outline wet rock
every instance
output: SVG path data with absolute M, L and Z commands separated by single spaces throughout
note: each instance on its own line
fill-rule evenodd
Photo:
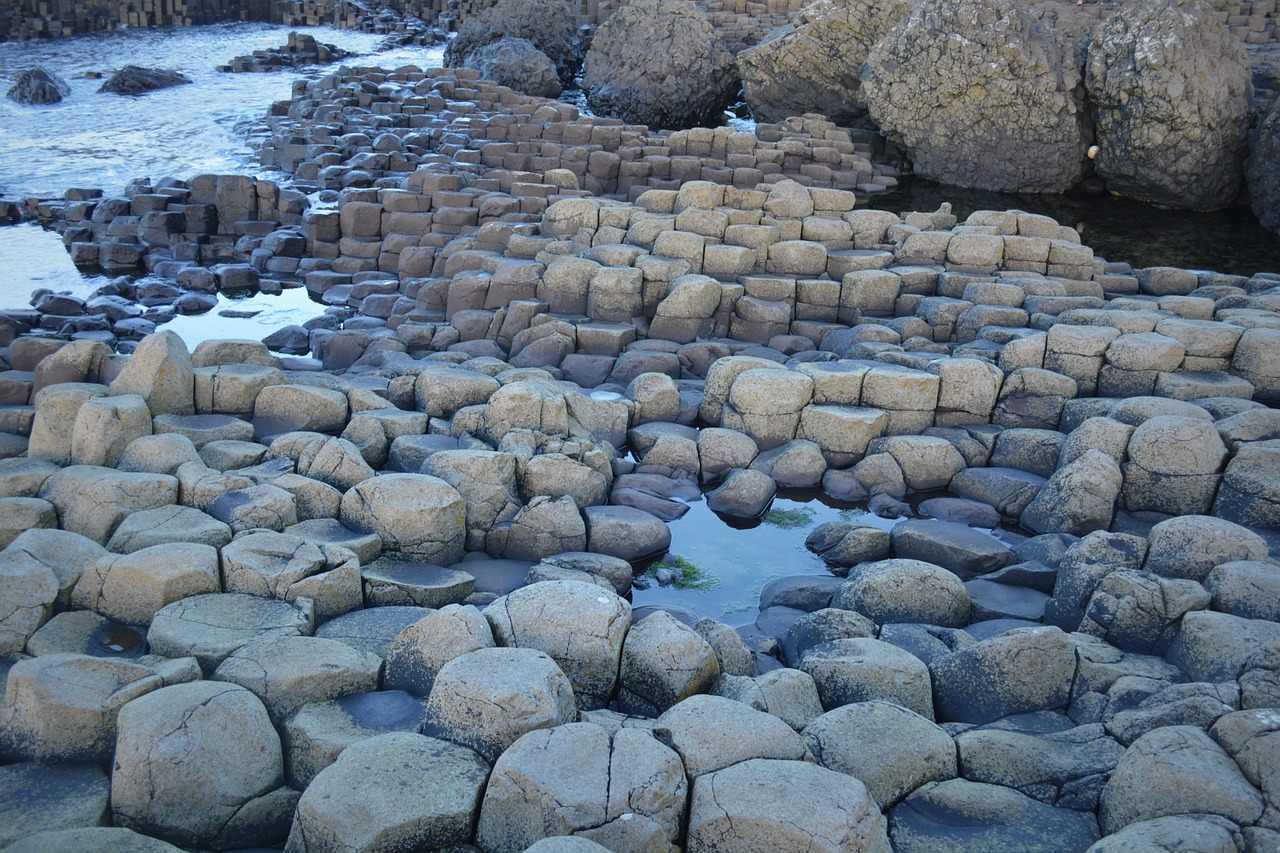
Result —
M 690 805 L 688 851 L 734 851 L 738 853 L 766 849 L 802 849 L 819 851 L 858 850 L 870 853 L 888 853 L 890 849 L 883 818 L 863 784 L 856 779 L 805 762 L 753 759 L 696 779 Z
M 274 842 L 285 835 L 299 794 L 284 786 L 281 744 L 261 702 L 252 693 L 236 685 L 199 681 L 165 688 L 130 702 L 120 713 L 112 780 L 112 813 L 116 824 L 181 844 L 224 849 Z
M 710 690 L 720 673 L 718 660 L 712 646 L 693 630 L 665 612 L 658 612 L 633 625 L 623 641 L 620 669 L 618 705 L 630 713 L 655 716 L 690 696 Z
M 954 778 L 958 774 L 955 744 L 944 730 L 927 719 L 899 705 L 882 701 L 850 703 L 829 711 L 811 722 L 802 733 L 805 742 L 819 764 L 862 781 L 882 811 L 886 811 L 923 784 Z
M 1152 731 L 1134 742 L 1120 759 L 1102 795 L 1099 817 L 1103 830 L 1109 835 L 1137 822 L 1160 817 L 1188 814 L 1218 814 L 1240 824 L 1253 824 L 1263 812 L 1263 799 L 1259 791 L 1250 784 L 1231 757 L 1202 730 L 1186 726 L 1169 726 Z
M 108 92 L 127 95 L 136 95 L 160 89 L 191 83 L 190 79 L 178 72 L 164 69 L 149 69 L 132 65 L 128 65 L 118 71 L 99 88 L 99 92 Z
M 623 599 L 594 585 L 573 581 L 548 581 L 523 587 L 493 602 L 484 611 L 496 641 L 503 646 L 539 649 L 552 657 L 570 680 L 579 706 L 585 708 L 603 707 L 613 695 L 626 636 L 631 625 L 631 608 Z
M 960 5 L 932 1 L 919 6 L 868 53 L 861 90 L 873 120 L 908 151 L 916 173 L 962 186 L 1004 191 L 1061 192 L 1073 186 L 1083 175 L 1085 141 L 1080 76 L 1071 50 L 1037 28 L 1035 19 L 1018 8 L 981 0 Z M 1018 121 L 1008 122 L 1009 104 L 1017 104 Z
M 929 519 L 912 519 L 895 525 L 890 534 L 891 545 L 895 555 L 903 558 L 919 560 L 941 566 L 962 577 L 985 574 L 1013 563 L 1017 558 L 1010 549 L 988 534 L 960 524 Z
M 551 658 L 544 653 L 531 649 L 482 648 L 454 658 L 439 669 L 428 702 L 428 729 L 451 741 L 473 748 L 487 758 L 495 758 L 526 732 L 557 726 L 574 720 L 576 712 L 572 687 L 568 679 Z
M 969 622 L 969 597 L 962 582 L 955 574 L 934 564 L 912 559 L 892 559 L 862 565 L 850 572 L 850 580 L 835 591 L 831 606 L 857 611 L 879 624 L 898 622 L 931 624 L 946 627 L 964 627 Z
M 723 483 L 705 496 L 709 508 L 718 513 L 738 518 L 752 519 L 761 517 L 772 502 L 777 490 L 777 484 L 773 478 L 762 471 L 747 469 L 737 469 L 732 471 Z
M 591 108 L 600 114 L 661 128 L 705 126 L 727 105 L 738 83 L 734 61 L 704 13 L 692 4 L 681 0 L 648 0 L 622 8 L 596 31 L 585 61 L 583 84 Z
M 11 100 L 22 105 L 50 105 L 59 103 L 72 93 L 69 84 L 55 73 L 37 67 L 22 72 L 5 95 Z
M 1032 799 L 1010 788 L 960 779 L 954 779 L 923 786 L 892 810 L 889 816 L 891 838 L 897 853 L 960 853 L 976 849 L 1031 849 L 1061 853 L 1084 850 L 1099 838 L 1097 821 L 1091 814 L 1066 808 L 1055 808 Z
M 1261 117 L 1253 132 L 1245 174 L 1252 209 L 1263 226 L 1280 234 L 1280 169 L 1275 164 L 1280 161 L 1280 110 L 1274 103 Z
M 866 103 L 859 91 L 862 67 L 873 47 L 891 28 L 909 14 L 910 5 L 892 0 L 850 3 L 825 1 L 803 8 L 793 24 L 774 31 L 760 43 L 738 53 L 737 59 L 747 102 L 758 121 L 780 122 L 789 117 L 820 112 L 843 127 L 866 115 Z
M 666 849 L 678 839 L 683 823 L 688 784 L 678 755 L 643 730 L 623 728 L 612 733 L 598 725 L 583 722 L 527 733 L 506 750 L 496 763 L 487 786 L 476 831 L 476 842 L 488 850 L 518 852 L 547 836 L 574 835 L 626 849 Z
M 634 562 L 663 553 L 670 546 L 670 531 L 664 523 L 652 515 L 634 508 L 613 506 L 589 506 L 584 511 L 587 527 L 588 550 Z
M 930 665 L 939 719 L 985 724 L 1010 714 L 1061 708 L 1066 705 L 1076 669 L 1075 650 L 1063 632 L 1055 628 L 1046 627 L 1014 630 L 956 651 L 936 660 Z
M 326 850 L 372 851 L 393 845 L 402 849 L 427 846 L 439 848 L 468 841 L 489 767 L 473 750 L 414 733 L 392 732 L 357 742 L 346 748 L 334 763 L 318 774 L 300 800 L 286 849 L 295 853 Z
M 1098 152 L 1094 167 L 1111 192 L 1174 207 L 1205 210 L 1223 207 L 1233 201 L 1241 185 L 1241 165 L 1252 111 L 1249 63 L 1238 39 L 1217 21 L 1209 5 L 1198 0 L 1185 0 L 1138 8 L 1125 8 L 1097 29 L 1088 48 L 1085 85 L 1096 116 Z M 1176 55 L 1163 55 L 1156 61 L 1147 53 L 1151 45 L 1182 44 Z
M 847 570 L 860 563 L 882 559 L 888 556 L 890 548 L 889 532 L 875 526 L 853 522 L 824 522 L 807 535 L 805 542 L 806 548 L 822 557 L 831 566 Z

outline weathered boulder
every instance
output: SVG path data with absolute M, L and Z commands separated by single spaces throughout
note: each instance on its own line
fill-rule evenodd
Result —
M 218 850 L 271 843 L 285 836 L 299 794 L 283 784 L 283 762 L 280 741 L 261 702 L 250 692 L 236 685 L 205 681 L 166 687 L 132 701 L 120 711 L 112 781 L 112 810 L 115 824 L 190 847 L 200 846 Z
M 0 553 L 0 655 L 21 652 L 30 638 L 49 618 L 60 591 L 59 578 L 49 566 L 20 548 L 11 546 Z
M 86 566 L 72 593 L 72 604 L 78 607 L 93 610 L 111 619 L 128 624 L 148 624 L 159 610 L 173 602 L 189 596 L 220 592 L 218 551 L 208 544 L 178 542 L 151 546 L 126 554 L 106 554 Z
M 6 96 L 14 102 L 25 105 L 49 105 L 58 103 L 71 94 L 70 85 L 59 76 L 40 67 L 36 67 L 22 72 L 8 91 Z
M 310 634 L 314 623 L 311 600 L 303 598 L 296 605 L 281 601 L 236 593 L 224 593 L 193 596 L 178 600 L 156 612 L 152 620 L 147 639 L 154 653 L 168 657 L 195 657 L 206 674 L 212 674 L 221 662 L 234 651 L 250 642 L 277 636 L 296 636 Z
M 477 845 L 496 853 L 519 853 L 541 838 L 576 834 L 616 849 L 671 849 L 682 829 L 688 785 L 679 756 L 648 733 L 638 729 L 622 728 L 612 732 L 598 725 L 584 722 L 524 734 L 498 758 L 485 791 L 476 832 Z
M 343 750 L 336 761 L 317 775 L 300 798 L 285 850 L 291 853 L 316 853 L 333 850 L 372 852 L 391 849 L 437 849 L 469 841 L 489 767 L 473 750 L 411 732 L 391 732 L 354 743 Z
M 508 37 L 473 49 L 461 63 L 462 67 L 471 68 L 480 72 L 483 78 L 491 80 L 525 94 L 550 98 L 558 97 L 562 87 L 555 65 L 550 58 L 527 39 Z
M 1189 580 L 1167 579 L 1149 573 L 1120 570 L 1107 575 L 1090 598 L 1079 631 L 1102 639 L 1121 650 L 1146 654 L 1164 654 L 1180 627 L 1182 617 L 1190 611 L 1207 609 L 1211 596 L 1199 583 Z
M 1217 492 L 1223 466 L 1229 454 L 1212 422 L 1173 415 L 1161 415 L 1145 421 L 1136 427 L 1128 445 L 1128 460 L 1122 467 L 1124 479 L 1121 497 L 1129 511 L 1153 511 L 1176 515 L 1203 515 L 1208 513 Z
M 536 0 L 532 3 L 521 0 L 501 0 L 475 14 L 466 15 L 456 37 L 449 42 L 444 57 L 445 67 L 477 67 L 466 62 L 474 52 L 488 45 L 507 39 L 525 40 L 551 60 L 562 84 L 571 84 L 582 59 L 577 18 L 572 6 L 565 0 Z
M 135 512 L 167 506 L 177 502 L 179 481 L 175 477 L 161 474 L 127 473 L 101 467 L 77 465 L 65 468 L 49 477 L 41 488 L 40 497 L 51 502 L 57 509 L 63 529 L 78 533 L 101 544 L 108 542 L 118 525 L 128 516 Z
M 326 620 L 362 606 L 362 580 L 358 562 L 353 551 L 338 545 L 319 545 L 294 535 L 262 530 L 243 535 L 223 548 L 220 554 L 224 591 L 276 598 L 292 602 L 303 596 L 313 601 L 317 618 Z
M 576 712 L 573 690 L 569 680 L 549 656 L 533 649 L 507 648 L 482 648 L 452 659 L 438 670 L 427 704 L 429 730 L 448 740 L 473 748 L 492 761 L 526 732 L 560 725 L 575 720 Z
M 26 837 L 4 849 L 13 853 L 62 853 L 69 850 L 93 850 L 99 853 L 181 853 L 181 849 L 163 841 L 120 827 L 103 827 L 73 829 L 47 830 Z
M 907 149 L 917 174 L 956 185 L 1000 191 L 1062 192 L 1081 180 L 1086 144 L 1079 70 L 1071 47 L 1038 28 L 1035 18 L 1020 7 L 989 0 L 968 0 L 959 4 L 943 0 L 926 0 L 870 50 L 863 72 L 862 92 L 874 121 Z
M 882 810 L 886 811 L 923 784 L 954 778 L 958 774 L 955 744 L 946 731 L 929 720 L 897 704 L 881 701 L 850 703 L 829 711 L 811 722 L 801 734 L 818 764 L 861 780 Z
M 964 585 L 956 574 L 934 564 L 913 559 L 894 559 L 865 564 L 850 571 L 849 581 L 841 586 L 833 596 L 831 606 L 856 611 L 881 624 L 896 622 L 932 624 L 947 627 L 963 627 L 968 624 L 970 604 Z
M 1126 853 L 1137 850 L 1174 853 L 1201 851 L 1205 853 L 1233 853 L 1245 848 L 1237 826 L 1219 815 L 1197 815 L 1170 816 L 1141 821 L 1129 825 L 1117 832 L 1109 834 L 1088 849 L 1087 853 Z
M 1011 714 L 1061 708 L 1066 705 L 1076 670 L 1075 649 L 1064 633 L 1056 627 L 1015 629 L 943 656 L 930 665 L 939 718 L 948 721 L 987 723 Z
M 1099 817 L 1103 829 L 1108 835 L 1136 822 L 1160 817 L 1187 814 L 1218 814 L 1244 826 L 1256 822 L 1263 812 L 1263 797 L 1244 776 L 1236 762 L 1201 729 L 1189 726 L 1169 726 L 1156 729 L 1135 741 L 1120 759 L 1102 795 Z
M 1056 532 L 1083 535 L 1096 530 L 1109 528 L 1123 484 L 1123 474 L 1116 460 L 1101 451 L 1090 448 L 1079 457 L 1055 471 L 1019 516 L 1022 526 L 1039 533 Z
M 1208 210 L 1230 205 L 1241 187 L 1243 158 L 1253 111 L 1250 65 L 1239 39 L 1218 21 L 1211 6 L 1201 0 L 1164 0 L 1122 8 L 1095 31 L 1087 53 L 1085 84 L 1090 99 L 1098 147 L 1095 168 L 1111 192 L 1172 207 Z
M 439 478 L 457 490 L 464 502 L 467 531 L 467 545 L 472 550 L 483 550 L 486 535 L 495 523 L 507 521 L 514 517 L 521 503 L 516 484 L 516 458 L 510 454 L 484 450 L 447 450 L 432 454 L 422 465 L 420 473 Z
M 590 107 L 598 113 L 661 129 L 712 125 L 737 89 L 738 81 L 734 61 L 703 11 L 686 0 L 639 0 L 620 9 L 596 31 L 584 65 L 583 84 Z
M 419 474 L 390 474 L 362 481 L 343 495 L 340 519 L 345 526 L 355 531 L 376 533 L 383 541 L 385 550 L 436 564 L 449 565 L 461 559 L 465 540 L 465 502 L 456 489 L 437 477 Z
M 584 510 L 587 530 L 587 550 L 634 562 L 665 552 L 671 543 L 671 533 L 666 524 L 656 517 L 644 511 L 624 506 L 590 506 Z
M 820 0 L 803 8 L 793 23 L 776 30 L 757 45 L 738 52 L 737 60 L 747 102 L 757 121 L 779 122 L 790 116 L 819 112 L 843 127 L 865 116 L 867 106 L 860 92 L 862 67 L 874 45 L 910 12 L 910 4 L 899 0 Z
M 814 677 L 824 709 L 830 710 L 849 703 L 882 700 L 900 705 L 930 720 L 934 719 L 933 694 L 929 669 L 921 659 L 899 647 L 880 640 L 854 637 L 836 640 L 816 646 L 805 653 L 800 662 L 800 668 Z
M 452 604 L 430 611 L 418 621 L 407 627 L 396 636 L 385 656 L 386 662 L 384 685 L 387 689 L 401 689 L 417 696 L 427 696 L 441 667 L 450 660 L 463 654 L 495 645 L 491 629 L 485 618 L 475 607 Z
M 619 705 L 633 713 L 655 716 L 690 696 L 710 690 L 720 673 L 718 660 L 711 645 L 696 632 L 667 613 L 660 611 L 649 616 L 630 628 L 623 643 L 621 655 Z
M 483 610 L 496 640 L 501 646 L 539 649 L 553 658 L 570 680 L 579 708 L 604 707 L 611 698 L 617 681 L 624 640 L 631 625 L 631 608 L 625 600 L 592 584 L 566 580 L 531 584 L 498 599 Z
M 891 850 L 884 817 L 862 783 L 853 778 L 806 762 L 763 759 L 752 759 L 695 779 L 690 803 L 688 853 L 746 853 L 763 850 L 858 851 L 865 853 L 887 853 Z
M 187 415 L 194 413 L 194 377 L 190 354 L 183 340 L 173 331 L 165 330 L 148 336 L 139 343 L 109 387 L 111 395 L 140 394 L 152 415 L 170 414 Z
M 240 684 L 262 700 L 273 720 L 282 721 L 305 704 L 376 690 L 379 686 L 382 661 L 377 655 L 356 649 L 338 640 L 300 636 L 279 636 L 251 641 L 233 652 L 218 666 L 210 679 Z
M 1148 536 L 1148 547 L 1143 566 L 1145 570 L 1167 578 L 1183 578 L 1203 583 L 1214 568 L 1221 564 L 1241 560 L 1265 560 L 1268 555 L 1268 545 L 1261 536 L 1235 523 L 1210 516 L 1187 515 L 1169 519 L 1153 526 Z

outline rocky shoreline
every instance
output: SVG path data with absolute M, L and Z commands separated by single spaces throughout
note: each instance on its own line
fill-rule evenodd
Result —
M 854 203 L 895 183 L 876 136 L 810 114 L 756 127 L 658 131 L 515 92 L 466 69 L 347 69 L 304 83 L 273 109 L 262 161 L 292 174 L 292 187 L 232 174 L 134 183 L 119 197 L 81 188 L 26 209 L 60 231 L 76 262 L 160 279 L 118 283 L 86 300 L 44 290 L 27 309 L 0 309 L 0 778 L 0 849 L 159 851 L 186 849 L 584 851 L 596 850 L 1265 851 L 1280 848 L 1280 568 L 1269 552 L 1280 524 L 1280 271 L 1243 276 L 1106 262 L 1068 225 L 1016 210 L 891 214 Z M 816 526 L 805 543 L 832 571 L 772 580 L 742 625 L 631 606 L 636 567 L 669 549 L 669 522 L 699 499 L 727 518 L 758 518 L 781 488 L 811 488 L 901 521 L 890 530 L 846 520 Z M 184 342 L 159 326 L 176 312 L 207 310 L 215 293 L 305 287 L 328 308 L 317 319 L 259 340 Z M 945 490 L 919 515 L 907 499 Z

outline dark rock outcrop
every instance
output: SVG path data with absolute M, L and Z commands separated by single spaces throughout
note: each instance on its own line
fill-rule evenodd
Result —
M 866 102 L 860 91 L 862 67 L 874 45 L 911 11 L 907 0 L 818 0 L 801 11 L 795 23 L 775 30 L 765 41 L 736 55 L 746 100 L 758 121 L 778 122 L 790 116 L 819 112 L 841 125 L 850 124 L 866 116 Z
M 1197 210 L 1218 209 L 1234 201 L 1241 185 L 1242 165 L 1252 111 L 1252 87 L 1249 61 L 1241 44 L 1216 20 L 1214 11 L 1202 0 L 1163 0 L 1126 6 L 1096 31 L 1088 49 L 1085 84 L 1092 107 L 1099 149 L 1095 166 L 1111 192 L 1162 205 Z
M 504 38 L 473 50 L 462 63 L 463 67 L 475 69 L 484 77 L 523 93 L 531 95 L 553 98 L 560 94 L 562 87 L 555 65 L 550 58 L 525 38 Z
M 863 69 L 862 88 L 872 119 L 908 152 L 917 174 L 955 185 L 999 191 L 1062 192 L 1082 179 L 1087 145 L 1078 66 L 1071 49 L 1037 27 L 1034 18 L 1016 6 L 994 0 L 926 0 L 873 48 Z
M 1280 235 L 1280 100 L 1277 100 L 1263 116 L 1253 133 L 1250 157 L 1247 164 L 1246 177 L 1253 211 L 1263 226 Z
M 129 65 L 119 70 L 100 87 L 98 92 L 108 92 L 126 95 L 135 95 L 170 87 L 192 83 L 190 79 L 178 72 L 164 69 L 150 69 Z
M 25 105 L 52 105 L 60 102 L 71 93 L 70 87 L 65 80 L 53 73 L 37 67 L 23 72 L 7 92 L 7 97 L 14 102 Z
M 580 36 L 574 12 L 567 0 L 500 0 L 496 4 L 476 15 L 468 17 L 446 49 L 443 62 L 446 67 L 477 67 L 466 63 L 469 56 L 480 48 L 507 38 L 525 39 L 553 61 L 560 80 L 565 85 L 572 83 L 582 61 Z
M 613 15 L 597 32 L 587 55 L 583 84 L 589 104 L 597 113 L 659 128 L 677 128 L 719 124 L 719 115 L 739 88 L 734 61 L 703 12 L 687 0 L 637 0 Z

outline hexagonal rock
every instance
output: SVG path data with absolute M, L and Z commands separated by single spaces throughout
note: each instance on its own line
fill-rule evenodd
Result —
M 457 490 L 464 500 L 468 543 L 474 550 L 482 549 L 485 536 L 496 522 L 510 520 L 522 504 L 516 486 L 516 458 L 510 454 L 484 450 L 449 450 L 434 453 L 422 464 L 421 473 L 439 478 Z
M 237 685 L 200 681 L 165 688 L 135 700 L 121 710 L 112 779 L 112 807 L 115 824 L 186 846 L 200 846 L 219 850 L 270 843 L 284 836 L 299 794 L 284 786 L 280 741 L 261 702 L 253 694 Z
M 45 831 L 76 827 L 99 827 L 109 822 L 109 781 L 105 773 L 95 765 L 79 763 L 58 764 L 18 763 L 0 767 L 0 833 L 0 841 L 5 847 L 26 837 Z
M 859 612 L 879 624 L 894 622 L 920 623 L 961 628 L 969 623 L 969 596 L 957 574 L 930 563 L 909 559 L 893 559 L 862 565 L 850 572 L 850 580 L 839 588 L 833 596 L 831 606 Z
M 385 556 L 377 559 L 361 570 L 365 602 L 369 607 L 396 606 L 439 607 L 463 602 L 475 589 L 475 577 L 468 572 L 453 568 L 446 568 L 430 563 Z
M 799 667 L 814 678 L 824 709 L 830 710 L 852 702 L 882 700 L 899 704 L 928 719 L 933 720 L 934 711 L 929 669 L 923 661 L 906 651 L 889 643 L 869 638 L 854 637 L 835 640 L 815 646 L 803 654 Z
M 483 610 L 496 641 L 503 646 L 539 649 L 552 657 L 570 679 L 579 708 L 602 708 L 612 697 L 617 681 L 624 640 L 631 625 L 631 606 L 621 598 L 592 584 L 566 580 L 537 583 L 523 587 L 495 601 Z
M 51 615 L 53 606 L 59 594 L 59 579 L 50 567 L 26 552 L 12 545 L 0 553 L 0 655 L 21 652 L 30 638 Z
M 873 439 L 867 449 L 868 454 L 887 453 L 899 464 L 908 489 L 914 491 L 926 491 L 945 488 L 954 475 L 965 468 L 965 460 L 951 443 L 942 438 L 930 436 L 895 436 Z
M 218 551 L 210 545 L 190 543 L 173 543 L 153 546 L 122 555 L 108 553 L 87 566 L 72 594 L 72 603 L 77 607 L 93 610 L 111 619 L 130 624 L 150 623 L 157 611 L 174 602 L 189 596 L 221 592 L 218 568 Z
M 175 504 L 178 498 L 178 479 L 167 475 L 123 472 L 91 466 L 70 466 L 50 476 L 41 488 L 40 497 L 51 502 L 57 508 L 63 529 L 78 533 L 104 545 L 120 523 L 133 512 Z
M 296 503 L 293 494 L 274 485 L 263 483 L 225 492 L 213 500 L 207 507 L 208 513 L 214 518 L 224 522 L 236 533 L 260 528 L 279 531 L 298 522 Z
M 333 850 L 360 851 L 438 849 L 468 841 L 489 769 L 485 761 L 470 749 L 415 733 L 393 732 L 357 742 L 344 750 L 337 761 L 319 773 L 301 798 L 285 850 L 291 853 L 316 853 Z
M 545 653 L 531 649 L 507 648 L 483 648 L 454 658 L 439 669 L 427 704 L 428 722 L 426 730 L 457 743 L 472 747 L 486 757 L 495 758 L 526 732 L 559 725 L 575 720 L 576 710 L 572 687 L 568 679 L 552 659 Z
M 445 663 L 463 654 L 496 645 L 487 619 L 475 607 L 452 604 L 432 611 L 400 632 L 387 651 L 384 682 L 386 689 L 402 689 L 416 696 L 429 696 L 437 673 Z
M 696 695 L 683 700 L 663 713 L 655 723 L 655 734 L 678 753 L 691 780 L 749 759 L 763 758 L 793 760 L 808 760 L 808 751 L 798 733 L 780 718 L 726 697 L 713 695 Z
M 158 545 L 173 543 L 200 543 L 219 548 L 229 543 L 232 537 L 232 531 L 228 525 L 193 507 L 179 506 L 167 506 L 132 513 L 121 522 L 107 544 L 109 550 L 116 553 L 125 554 Z
M 801 850 L 849 853 L 891 853 L 885 819 L 860 780 L 806 762 L 753 759 L 695 779 L 690 807 L 687 850 L 691 853 L 747 853 L 764 850 Z
M 1076 670 L 1075 648 L 1062 631 L 1054 627 L 1016 629 L 948 654 L 934 661 L 930 667 L 939 720 L 982 724 L 1013 714 L 1061 708 L 1066 705 Z
M 255 431 L 261 436 L 272 436 L 292 431 L 303 430 L 335 434 L 341 432 L 346 425 L 349 413 L 349 402 L 342 392 L 319 387 L 296 385 L 273 385 L 261 389 L 256 398 L 254 412 Z
M 1266 560 L 1269 550 L 1266 541 L 1256 533 L 1229 521 L 1209 516 L 1185 516 L 1166 520 L 1153 526 L 1148 536 L 1148 551 L 1142 569 L 1167 578 L 1183 578 L 1203 582 L 1217 565 L 1240 560 Z
M 9 853 L 63 853 L 70 850 L 93 850 L 99 853 L 182 853 L 181 849 L 158 839 L 151 838 L 121 827 L 92 827 L 90 828 L 53 830 L 41 832 L 28 836 L 4 849 Z
M 313 627 L 313 613 L 310 601 L 304 598 L 298 605 L 242 594 L 224 593 L 185 598 L 164 607 L 154 615 L 147 635 L 153 653 L 169 657 L 195 656 L 205 674 L 211 674 L 228 655 L 249 642 L 273 636 L 297 636 L 309 634 Z
M 118 660 L 95 658 L 78 654 L 54 654 L 19 661 L 10 669 L 0 713 L 0 753 L 7 759 L 46 761 L 86 761 L 106 763 L 116 742 L 118 712 L 126 703 L 163 686 L 199 677 L 190 660 L 168 662 L 154 667 Z
M 773 367 L 765 369 L 753 368 L 738 374 L 728 392 L 720 423 L 723 427 L 743 432 L 755 440 L 760 449 L 771 449 L 794 439 L 800 423 L 802 411 L 812 398 L 814 384 L 811 378 L 801 373 Z
M 672 849 L 683 827 L 687 790 L 684 768 L 676 754 L 644 730 L 624 728 L 612 732 L 592 723 L 574 723 L 526 734 L 509 747 L 496 762 L 485 793 L 476 832 L 477 845 L 496 853 L 518 853 L 543 837 L 576 834 L 616 849 Z
M 689 696 L 710 690 L 721 672 L 713 647 L 691 628 L 678 621 L 668 613 L 659 611 L 632 626 L 623 643 L 620 674 L 619 706 L 630 712 L 652 716 L 662 712 Z
M 1168 415 L 1150 418 L 1136 427 L 1128 445 L 1127 462 L 1122 466 L 1124 481 L 1121 497 L 1129 511 L 1153 511 L 1176 515 L 1206 514 L 1211 507 L 1221 478 L 1220 473 L 1229 454 L 1212 422 L 1191 418 Z
M 876 802 L 886 811 L 923 784 L 953 778 L 958 775 L 955 743 L 945 730 L 921 716 L 897 704 L 881 701 L 850 703 L 827 712 L 809 723 L 802 732 L 804 742 L 820 765 L 851 776 L 863 782 Z
M 322 701 L 378 689 L 382 660 L 376 655 L 358 650 L 340 641 L 306 636 L 282 636 L 253 641 L 234 651 L 218 667 L 210 679 L 238 684 L 253 692 L 263 703 L 274 720 L 282 720 L 308 702 Z
M 363 481 L 343 495 L 340 519 L 345 526 L 362 533 L 374 532 L 382 538 L 385 550 L 428 562 L 449 566 L 462 558 L 466 532 L 465 503 L 458 491 L 439 478 L 420 474 L 390 474 Z
M 1104 832 L 1110 834 L 1139 821 L 1187 813 L 1218 814 L 1242 825 L 1253 824 L 1262 814 L 1264 804 L 1262 794 L 1245 778 L 1236 762 L 1201 729 L 1190 726 L 1167 726 L 1147 733 L 1131 744 L 1116 766 L 1102 794 L 1099 817 Z
M 284 752 L 286 782 L 296 789 L 304 790 L 319 773 L 334 762 L 347 746 L 392 731 L 419 733 L 425 720 L 425 708 L 422 702 L 402 690 L 382 690 L 370 693 L 356 694 L 329 701 L 308 703 L 286 720 L 280 728 Z
M 24 562 L 29 559 L 48 567 L 56 577 L 59 588 L 56 606 L 62 607 L 69 604 L 71 592 L 85 566 L 107 552 L 101 545 L 73 532 L 56 529 L 33 529 L 23 532 L 2 553 L 9 557 L 0 557 L 0 566 L 8 559 Z
M 128 444 L 137 438 L 150 435 L 152 415 L 142 397 L 136 394 L 125 394 L 118 396 L 95 397 L 85 401 L 77 413 L 71 436 L 71 461 L 75 464 L 115 467 L 119 463 Z
M 587 546 L 589 551 L 603 554 L 634 562 L 665 552 L 670 545 L 671 535 L 668 526 L 653 515 L 631 507 L 619 506 L 591 506 L 584 510 L 587 528 Z

